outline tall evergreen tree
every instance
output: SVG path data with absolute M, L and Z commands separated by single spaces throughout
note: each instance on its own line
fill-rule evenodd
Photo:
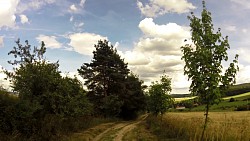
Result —
M 89 90 L 88 95 L 89 98 L 95 106 L 95 109 L 100 112 L 102 109 L 104 103 L 103 98 L 107 99 L 108 96 L 118 96 L 123 93 L 123 92 L 126 88 L 124 83 L 128 75 L 129 71 L 127 67 L 127 65 L 124 61 L 118 54 L 116 49 L 111 45 L 108 44 L 110 43 L 106 40 L 102 41 L 100 40 L 96 46 L 95 44 L 95 51 L 93 51 L 93 58 L 91 62 L 89 63 L 84 63 L 78 71 L 81 76 L 85 79 L 86 79 L 85 84 Z

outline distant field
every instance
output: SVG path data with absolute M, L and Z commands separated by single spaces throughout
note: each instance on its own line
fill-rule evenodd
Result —
M 176 103 L 177 102 L 188 100 L 193 99 L 198 96 L 194 96 L 192 97 L 186 97 L 178 98 L 174 98 Z
M 231 96 L 222 98 L 222 100 L 219 104 L 215 104 L 210 107 L 210 111 L 235 111 L 235 110 L 239 111 L 243 111 L 250 110 L 250 92 L 242 94 L 233 96 Z M 172 111 L 203 111 L 205 110 L 205 106 L 204 105 L 200 105 L 196 107 L 185 108 L 187 109 L 169 110 Z M 183 101 L 193 99 L 196 97 L 184 97 L 182 98 L 175 98 L 175 102 L 177 103 L 181 103 Z M 231 98 L 234 98 L 233 101 L 230 101 Z
M 225 100 L 229 100 L 230 98 L 234 98 L 239 100 L 243 99 L 250 98 L 250 92 L 246 93 L 233 96 L 226 97 L 222 98 Z
M 229 100 L 230 98 L 234 98 L 238 100 L 242 100 L 248 98 L 250 98 L 250 92 L 246 93 L 233 96 L 225 97 L 221 99 L 225 100 Z M 176 102 L 184 101 L 187 100 L 196 98 L 198 96 L 191 96 L 193 97 L 188 97 L 174 98 Z

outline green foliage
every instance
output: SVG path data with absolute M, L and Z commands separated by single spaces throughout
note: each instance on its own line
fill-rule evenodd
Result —
M 14 115 L 13 111 L 15 110 L 14 106 L 17 102 L 18 104 L 18 98 L 15 96 L 10 94 L 6 91 L 4 90 L 0 90 L 0 132 L 8 133 L 12 131 L 13 130 L 15 125 L 14 126 L 13 119 L 14 121 L 13 113 Z
M 34 101 L 39 100 L 44 98 L 43 94 L 49 93 L 50 92 L 54 92 L 56 89 L 57 84 L 60 79 L 61 78 L 60 73 L 57 69 L 59 67 L 55 64 L 49 64 L 44 61 L 40 62 L 36 62 L 23 65 L 23 64 L 16 70 L 14 75 L 12 76 L 13 84 L 13 90 L 18 92 L 19 96 L 22 100 L 27 100 Z
M 120 116 L 124 118 L 125 119 L 134 119 L 137 117 L 137 113 L 140 111 L 142 111 L 146 110 L 146 98 L 143 91 L 145 87 L 143 84 L 143 81 L 140 81 L 137 75 L 130 73 L 127 77 L 125 83 L 125 91 L 123 95 L 120 95 L 121 100 L 122 98 L 123 104 L 121 110 Z
M 105 116 L 112 116 L 110 117 L 114 116 L 116 117 L 120 114 L 122 105 L 124 104 L 123 101 L 120 100 L 118 96 L 114 95 L 110 95 L 108 96 L 107 96 L 102 99 L 103 105 L 101 107 L 102 111 L 103 111 Z
M 20 133 L 22 136 L 29 137 L 32 141 L 34 137 L 36 140 L 50 140 L 53 138 L 58 136 L 60 132 L 64 131 L 69 132 L 63 129 L 64 121 L 70 118 L 76 119 L 83 116 L 89 116 L 92 112 L 92 106 L 87 99 L 86 94 L 80 81 L 75 78 L 62 77 L 58 69 L 59 65 L 58 62 L 54 63 L 50 63 L 42 58 L 46 50 L 45 45 L 42 41 L 41 49 L 35 48 L 32 52 L 27 40 L 25 46 L 21 46 L 19 39 L 17 42 L 18 47 L 13 49 L 9 54 L 13 54 L 15 58 L 20 57 L 21 61 L 14 60 L 13 62 L 9 61 L 10 64 L 19 66 L 15 68 L 13 73 L 7 72 L 6 73 L 11 80 L 13 89 L 18 94 L 17 102 L 11 102 L 7 95 L 4 95 L 1 100 L 5 105 L 0 104 L 0 108 L 4 111 L 0 115 L 1 121 L 3 121 L 1 131 L 11 133 L 15 132 Z
M 230 47 L 228 41 L 228 37 L 222 37 L 220 29 L 215 33 L 213 33 L 213 26 L 212 22 L 211 13 L 207 10 L 205 6 L 205 2 L 203 0 L 203 10 L 201 14 L 201 19 L 197 17 L 193 13 L 187 18 L 190 20 L 190 24 L 192 36 L 192 40 L 194 45 L 187 44 L 181 48 L 183 53 L 183 57 L 182 58 L 185 62 L 184 72 L 192 82 L 190 88 L 191 93 L 194 95 L 198 95 L 203 103 L 211 105 L 215 103 L 218 103 L 221 97 L 221 94 L 224 94 L 229 85 L 235 83 L 235 76 L 238 69 L 237 63 L 238 61 L 238 55 L 235 55 L 235 58 L 222 76 L 223 65 L 222 67 L 222 61 L 227 61 L 228 59 L 227 51 Z
M 43 60 L 43 56 L 46 51 L 46 48 L 44 43 L 42 40 L 41 46 L 40 48 L 34 47 L 32 51 L 31 46 L 30 44 L 29 46 L 28 40 L 25 41 L 25 45 L 24 46 L 20 43 L 20 39 L 19 38 L 16 42 L 17 46 L 16 48 L 14 45 L 13 50 L 11 50 L 8 54 L 8 55 L 13 54 L 15 59 L 12 63 L 12 61 L 8 61 L 9 64 L 15 65 L 25 63 L 34 63 L 32 62 Z
M 125 88 L 124 82 L 129 72 L 127 68 L 127 66 L 117 53 L 116 49 L 114 49 L 112 45 L 110 47 L 108 41 L 104 40 L 104 41 L 99 40 L 97 45 L 95 45 L 96 50 L 93 53 L 93 58 L 91 62 L 92 63 L 84 63 L 78 71 L 81 76 L 85 79 L 86 79 L 85 84 L 87 86 L 88 90 L 88 96 L 90 100 L 94 105 L 95 111 L 98 113 L 102 113 L 102 109 L 101 108 L 104 104 L 105 100 L 102 99 L 110 95 L 114 96 L 118 96 L 122 94 Z M 120 102 L 119 100 L 117 104 L 118 106 L 121 101 L 119 98 Z M 103 106 L 106 107 L 107 109 L 107 106 Z M 115 108 L 118 109 L 120 108 Z
M 99 40 L 97 45 L 95 45 L 96 50 L 93 53 L 93 60 L 89 63 L 84 63 L 78 71 L 81 76 L 86 79 L 85 84 L 88 89 L 87 95 L 89 99 L 94 105 L 94 110 L 96 115 L 113 116 L 119 116 L 125 118 L 129 115 L 135 115 L 137 111 L 141 110 L 144 103 L 144 97 L 142 89 L 142 84 L 139 80 L 135 75 L 129 75 L 129 70 L 126 63 L 119 56 L 116 49 L 114 49 L 112 45 L 109 45 L 109 42 L 105 40 L 103 41 Z
M 149 111 L 153 113 L 153 114 L 157 116 L 159 114 L 163 115 L 167 110 L 169 108 L 173 106 L 174 102 L 174 100 L 169 94 L 171 90 L 171 79 L 169 78 L 165 75 L 163 75 L 160 82 L 157 81 L 152 83 L 152 84 L 149 89 L 149 101 L 148 107 L 149 105 Z
M 194 103 L 193 100 L 187 100 L 183 101 L 183 106 L 185 106 L 185 108 L 193 108 Z
M 84 115 L 84 111 L 89 114 L 90 113 L 89 108 L 91 107 L 87 100 L 85 96 L 85 92 L 82 87 L 80 82 L 75 78 L 74 79 L 66 77 L 67 78 L 62 78 L 58 69 L 58 65 L 54 64 L 49 64 L 44 61 L 40 62 L 36 62 L 23 65 L 15 71 L 15 75 L 12 76 L 13 82 L 13 87 L 14 91 L 17 91 L 21 100 L 25 100 L 29 102 L 34 106 L 37 107 L 37 111 L 40 116 L 43 117 L 47 114 L 56 114 L 64 116 L 72 116 L 80 114 Z
M 182 59 L 185 61 L 184 74 L 188 76 L 189 80 L 191 80 L 190 90 L 193 95 L 197 95 L 202 103 L 206 104 L 205 123 L 204 128 L 201 139 L 202 141 L 203 139 L 204 132 L 207 125 L 209 107 L 215 103 L 219 103 L 222 96 L 230 85 L 234 84 L 236 80 L 235 79 L 236 74 L 239 69 L 237 64 L 238 62 L 238 55 L 236 54 L 233 61 L 226 70 L 224 74 L 222 74 L 223 67 L 222 65 L 222 61 L 228 61 L 228 56 L 227 51 L 230 47 L 228 41 L 228 35 L 224 38 L 221 33 L 219 28 L 215 34 L 213 31 L 214 30 L 212 22 L 211 13 L 207 10 L 205 5 L 205 1 L 203 0 L 203 10 L 201 13 L 201 18 L 196 17 L 193 12 L 189 17 L 190 23 L 192 39 L 194 45 L 187 44 L 181 47 L 183 54 Z
M 21 101 L 26 101 L 32 106 L 37 108 L 36 113 L 41 118 L 45 117 L 46 114 L 54 114 L 64 116 L 71 116 L 89 114 L 90 112 L 90 105 L 85 97 L 85 93 L 79 80 L 66 77 L 64 78 L 60 75 L 60 71 L 58 69 L 59 65 L 57 61 L 57 63 L 49 63 L 45 59 L 44 61 L 43 56 L 46 50 L 45 45 L 43 41 L 40 49 L 34 47 L 33 53 L 30 53 L 30 46 L 27 40 L 25 46 L 21 45 L 19 39 L 17 42 L 18 48 L 14 47 L 14 49 L 8 54 L 13 54 L 15 57 L 20 55 L 21 61 L 13 61 L 15 62 L 19 62 L 20 66 L 11 74 L 7 73 L 12 80 L 13 84 L 13 90 L 17 92 Z
M 250 103 L 246 104 L 248 105 L 242 105 L 237 107 L 236 110 L 237 111 L 249 111 L 250 109 Z
M 234 102 L 236 100 L 234 98 L 230 98 L 229 102 Z

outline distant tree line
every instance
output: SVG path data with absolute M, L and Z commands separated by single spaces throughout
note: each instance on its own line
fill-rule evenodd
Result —
M 250 92 L 250 83 L 245 83 L 243 84 L 233 85 L 229 87 L 225 94 L 225 96 L 232 96 L 244 93 Z

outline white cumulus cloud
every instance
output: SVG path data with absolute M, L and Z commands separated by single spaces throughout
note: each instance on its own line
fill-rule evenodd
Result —
M 156 17 L 160 15 L 163 15 L 167 13 L 179 13 L 179 14 L 188 12 L 191 10 L 197 8 L 191 4 L 193 3 L 190 3 L 186 0 L 149 0 L 149 3 L 145 4 L 139 1 L 137 1 L 137 5 L 140 10 L 142 14 L 148 17 Z
M 62 47 L 62 44 L 56 40 L 56 38 L 57 37 L 53 36 L 39 35 L 36 39 L 41 42 L 42 41 L 44 41 L 46 47 L 49 48 L 58 48 Z
M 146 18 L 140 22 L 139 27 L 145 35 L 154 37 L 169 38 L 185 38 L 190 35 L 189 31 L 187 31 L 187 28 L 176 24 L 177 23 L 170 23 L 162 25 L 159 25 L 155 24 L 152 18 Z M 183 34 L 180 34 L 181 33 Z
M 124 52 L 121 56 L 125 56 L 125 61 L 129 63 L 129 68 L 135 73 L 139 75 L 141 79 L 145 81 L 146 84 L 150 85 L 154 81 L 158 80 L 165 70 L 167 74 L 172 78 L 172 82 L 173 92 L 171 93 L 187 93 L 188 91 L 189 83 L 184 75 L 183 71 L 184 63 L 181 59 L 182 54 L 180 48 L 184 43 L 184 39 L 190 39 L 191 37 L 190 32 L 188 27 L 181 26 L 175 23 L 168 23 L 159 25 L 154 22 L 152 18 L 146 18 L 140 22 L 138 26 L 143 33 L 143 35 L 135 45 L 133 50 Z
M 69 8 L 69 11 L 72 12 L 77 12 L 78 9 L 77 8 L 73 3 Z
M 19 0 L 0 0 L 0 28 L 5 26 L 6 27 L 14 27 L 15 25 L 16 17 L 15 13 L 16 15 L 16 9 L 19 2 Z
M 249 65 L 245 65 L 239 64 L 239 71 L 236 77 L 236 83 L 240 84 L 243 83 L 249 83 L 250 81 L 249 73 L 250 71 L 250 66 Z
M 94 45 L 98 43 L 98 40 L 103 40 L 108 38 L 97 34 L 91 33 L 75 33 L 70 35 L 69 36 L 70 41 L 69 45 L 73 48 L 73 50 L 81 54 L 86 55 L 92 55 L 92 51 L 93 52 L 95 48 L 94 49 Z
M 22 24 L 29 23 L 29 18 L 28 20 L 27 16 L 22 14 L 23 15 L 20 15 L 21 22 Z

